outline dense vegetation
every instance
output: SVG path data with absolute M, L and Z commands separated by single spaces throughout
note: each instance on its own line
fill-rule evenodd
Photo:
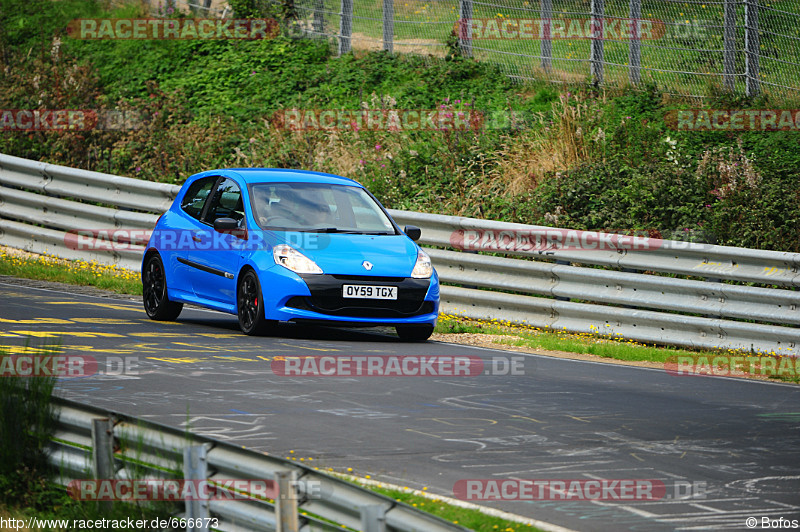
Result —
M 215 167 L 259 166 L 304 168 L 348 175 L 366 184 L 389 207 L 594 230 L 641 231 L 670 238 L 690 238 L 730 245 L 800 252 L 800 135 L 796 132 L 692 132 L 671 130 L 664 116 L 672 109 L 798 108 L 797 102 L 737 99 L 710 86 L 703 103 L 666 95 L 664 87 L 648 86 L 598 90 L 588 85 L 515 84 L 491 66 L 452 55 L 444 59 L 363 51 L 335 58 L 330 42 L 281 38 L 257 41 L 79 41 L 66 35 L 67 22 L 79 17 L 145 17 L 140 5 L 104 12 L 103 4 L 76 0 L 0 0 L 0 56 L 4 71 L 0 85 L 0 109 L 114 109 L 126 112 L 138 129 L 61 132 L 0 132 L 0 153 L 176 184 L 192 173 Z M 469 131 L 288 131 L 277 126 L 281 109 L 357 109 L 366 108 L 481 110 L 491 126 Z

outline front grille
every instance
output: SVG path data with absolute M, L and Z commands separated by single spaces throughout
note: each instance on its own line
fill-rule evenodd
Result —
M 400 283 L 407 278 L 401 277 L 385 277 L 361 275 L 331 275 L 334 279 L 352 282 L 359 282 L 363 284 L 375 284 L 372 282 L 389 283 Z
M 294 297 L 287 302 L 287 306 L 329 315 L 340 316 L 394 318 L 407 317 L 434 312 L 434 303 L 423 301 L 430 285 L 430 279 L 392 278 L 358 276 L 302 275 L 312 295 L 307 297 Z M 353 283 L 368 285 L 396 286 L 398 290 L 398 300 L 389 300 L 347 298 L 342 297 L 343 285 Z
M 411 312 L 403 312 L 397 309 L 386 308 L 350 306 L 332 310 L 316 307 L 309 301 L 313 298 L 297 296 L 290 299 L 286 304 L 287 307 L 316 312 L 323 314 L 334 316 L 342 316 L 360 318 L 403 318 L 433 313 L 435 309 L 434 303 L 430 301 L 424 301 L 418 308 Z

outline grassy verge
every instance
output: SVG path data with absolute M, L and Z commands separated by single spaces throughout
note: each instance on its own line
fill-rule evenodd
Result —
M 329 470 L 328 472 L 348 481 L 389 497 L 418 509 L 478 532 L 535 532 L 541 530 L 533 526 L 486 513 L 476 508 L 460 506 L 427 492 L 427 487 L 417 490 L 405 487 L 388 486 L 376 481 L 370 480 L 368 475 L 366 480 L 348 475 L 338 474 Z M 475 506 L 470 503 L 465 506 Z
M 139 273 L 90 261 L 77 260 L 71 261 L 47 255 L 40 255 L 21 252 L 5 248 L 0 248 L 0 275 L 6 275 L 24 278 L 59 282 L 84 286 L 94 286 L 98 288 L 124 294 L 142 295 L 142 287 Z
M 522 347 L 591 355 L 627 361 L 665 362 L 678 355 L 693 355 L 698 352 L 674 348 L 644 344 L 609 333 L 603 333 L 598 327 L 596 333 L 572 333 L 567 331 L 533 327 L 504 322 L 475 320 L 451 315 L 442 315 L 435 331 L 442 334 L 486 334 L 506 337 L 499 340 L 499 347 L 506 346 Z

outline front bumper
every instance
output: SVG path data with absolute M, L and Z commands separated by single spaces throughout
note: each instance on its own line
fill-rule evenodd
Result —
M 307 286 L 310 295 L 298 295 L 289 297 L 278 311 L 281 321 L 310 322 L 335 322 L 342 325 L 357 326 L 414 324 L 428 324 L 435 325 L 438 314 L 439 300 L 439 287 L 437 278 L 423 279 L 349 275 L 300 275 Z M 397 287 L 398 300 L 361 299 L 342 297 L 344 284 Z

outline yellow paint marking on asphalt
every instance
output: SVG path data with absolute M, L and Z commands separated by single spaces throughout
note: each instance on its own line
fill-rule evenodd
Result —
M 575 416 L 568 415 L 566 416 L 577 421 L 583 422 L 586 423 L 591 423 L 590 421 L 583 419 L 580 418 Z
M 172 344 L 182 346 L 213 351 L 216 352 L 222 351 L 223 352 L 228 352 L 229 350 L 212 346 L 200 345 L 191 343 L 183 342 L 172 342 Z M 231 352 L 239 352 L 237 351 L 230 351 Z
M 97 324 L 118 325 L 133 325 L 138 324 L 136 321 L 120 319 L 110 318 L 71 318 L 72 322 L 87 323 Z
M 106 303 L 88 302 L 66 301 L 50 301 L 45 304 L 60 305 L 88 305 L 115 310 L 123 310 L 127 311 L 138 310 L 140 309 L 138 307 L 128 306 Z
M 17 338 L 21 337 L 21 335 L 5 332 L 0 331 L 0 337 L 6 337 Z
M 497 421 L 492 419 L 486 418 L 420 418 L 421 421 L 425 420 L 429 420 L 452 426 L 456 426 L 460 427 L 465 426 L 476 425 L 471 421 L 475 420 L 479 421 L 481 425 L 492 425 L 497 424 Z M 463 422 L 469 420 L 469 423 L 465 423 Z
M 197 337 L 198 336 L 221 339 L 237 338 L 241 338 L 243 335 L 240 333 L 197 333 Z
M 125 336 L 115 333 L 111 333 L 88 331 L 16 331 L 9 331 L 21 335 L 50 338 L 55 337 L 66 336 L 86 338 L 104 337 L 111 338 L 121 338 Z
M 227 347 L 215 347 L 185 342 L 172 342 L 171 345 L 176 346 L 181 346 L 182 350 L 186 351 L 185 347 L 198 350 L 199 352 L 210 353 L 246 353 L 248 354 L 255 349 L 259 349 L 263 350 L 263 348 L 258 348 L 247 345 L 234 346 L 229 348 Z M 174 346 L 171 350 L 176 350 Z
M 339 349 L 329 348 L 316 348 L 299 345 L 294 345 L 283 343 L 279 344 L 288 347 L 305 349 L 317 351 L 340 351 Z
M 138 354 L 138 351 L 136 351 L 125 349 L 116 349 L 98 348 L 94 346 L 82 345 L 70 345 L 63 346 L 64 351 L 77 351 L 79 352 L 90 351 L 94 354 L 98 353 L 118 355 Z
M 164 332 L 132 332 L 128 334 L 128 336 L 137 337 L 143 337 L 166 338 L 184 338 L 190 335 L 184 333 Z
M 546 423 L 546 422 L 534 419 L 529 417 L 518 415 L 512 415 L 509 417 L 514 418 L 524 419 L 526 420 L 538 423 Z
M 639 457 L 634 453 L 630 453 L 631 456 L 635 458 L 641 462 L 645 462 L 645 460 Z
M 212 358 L 223 359 L 223 360 L 234 361 L 239 361 L 256 362 L 256 360 L 252 359 L 234 356 L 226 355 L 213 355 Z
M 5 355 L 28 354 L 51 354 L 55 351 L 61 350 L 63 346 L 56 346 L 58 345 L 43 347 L 22 346 L 14 345 L 0 345 L 0 351 Z
M 162 358 L 156 357 L 145 357 L 148 359 L 177 364 L 182 363 L 195 363 L 203 361 L 203 359 L 186 357 L 182 358 L 172 357 L 166 357 Z
M 259 355 L 257 355 L 257 358 L 259 358 L 265 361 L 270 361 L 271 363 L 272 359 L 270 357 L 266 357 Z M 277 357 L 276 358 L 277 360 Z
M 0 318 L 0 323 L 27 324 L 71 324 L 72 322 L 66 319 L 52 318 L 40 318 L 17 320 Z

